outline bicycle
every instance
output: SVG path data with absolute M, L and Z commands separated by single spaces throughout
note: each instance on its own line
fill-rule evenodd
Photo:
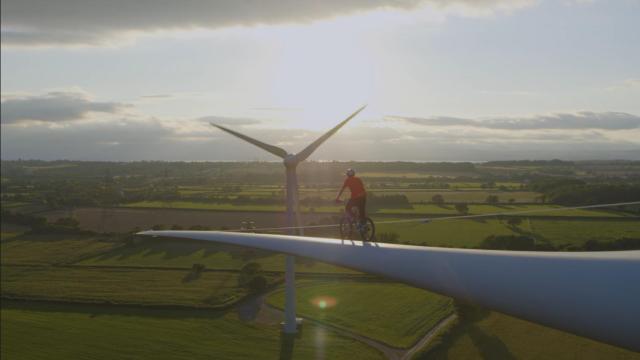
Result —
M 346 208 L 340 222 L 339 228 L 342 241 L 343 240 L 353 240 L 354 230 L 355 228 L 358 232 L 361 239 L 368 242 L 374 241 L 375 233 L 375 224 L 370 217 L 365 217 L 364 223 L 359 222 L 359 211 L 357 207 L 351 207 L 348 212 Z

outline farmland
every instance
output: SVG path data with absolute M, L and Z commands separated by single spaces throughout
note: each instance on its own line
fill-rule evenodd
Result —
M 261 265 L 262 269 L 266 271 L 283 271 L 284 255 L 264 251 L 218 244 L 203 244 L 193 241 L 179 241 L 168 239 L 153 239 L 143 238 L 134 244 L 130 244 L 78 261 L 77 265 L 96 266 L 127 266 L 181 268 L 191 268 L 194 263 L 202 264 L 209 268 L 224 270 L 238 270 L 248 262 L 255 262 Z M 335 272 L 350 273 L 355 272 L 315 261 L 307 261 L 301 260 L 299 266 L 299 272 L 312 272 L 331 273 Z
M 299 358 L 313 358 L 320 354 L 332 359 L 383 359 L 379 352 L 356 341 L 342 337 L 310 324 L 292 346 L 281 339 L 278 327 L 271 325 L 257 325 L 244 323 L 233 313 L 185 310 L 147 309 L 120 307 L 116 308 L 85 305 L 68 305 L 3 301 L 1 333 L 2 339 L 1 358 L 6 359 L 117 359 L 147 359 L 276 358 L 288 359 Z
M 528 218 L 517 226 L 511 226 L 504 221 L 492 219 L 459 220 L 447 221 L 433 221 L 427 224 L 420 223 L 378 224 L 378 231 L 396 233 L 403 242 L 419 245 L 429 246 L 462 247 L 473 248 L 490 235 L 515 235 L 526 234 L 532 236 L 538 241 L 558 245 L 580 245 L 589 240 L 596 240 L 609 241 L 623 237 L 634 238 L 640 237 L 640 221 L 612 221 L 608 219 L 594 220 L 569 219 L 563 220 L 556 220 Z
M 229 229 L 284 226 L 282 177 L 279 164 L 140 163 L 136 164 L 3 162 L 2 201 L 3 218 L 0 250 L 2 269 L 2 357 L 40 358 L 32 349 L 42 346 L 50 347 L 50 358 L 147 358 L 214 357 L 223 358 L 266 356 L 271 357 L 380 358 L 382 354 L 356 336 L 396 349 L 405 349 L 427 334 L 441 319 L 460 312 L 451 299 L 348 269 L 297 257 L 298 313 L 312 321 L 306 324 L 302 335 L 291 342 L 283 341 L 278 330 L 283 302 L 282 282 L 284 255 L 220 244 L 162 238 L 140 238 L 131 233 L 143 229 Z M 548 178 L 536 186 L 537 178 L 557 167 L 500 164 L 312 163 L 300 167 L 301 223 L 334 225 L 343 208 L 332 201 L 343 179 L 339 170 L 346 166 L 362 168 L 372 198 L 367 209 L 384 241 L 424 246 L 479 248 L 491 236 L 529 237 L 547 250 L 582 250 L 589 243 L 607 244 L 640 237 L 637 207 L 619 207 L 603 209 L 564 209 L 581 203 L 561 191 L 548 191 Z M 498 357 L 507 353 L 516 358 L 551 357 L 561 350 L 568 357 L 630 358 L 627 351 L 491 312 L 479 320 L 463 318 L 427 350 L 435 357 Z M 615 189 L 634 180 L 607 176 L 613 168 L 590 164 L 565 164 L 563 169 L 573 172 L 572 184 L 581 180 L 599 202 L 622 201 L 598 198 L 602 181 L 613 181 Z M 337 237 L 336 228 L 309 229 L 306 235 Z M 257 278 L 263 282 L 251 288 L 247 279 Z
M 384 342 L 396 347 L 409 347 L 441 320 L 454 312 L 450 299 L 425 291 L 394 283 L 330 283 L 306 282 L 299 285 L 297 294 L 298 298 L 297 309 L 301 315 L 326 323 L 352 330 Z M 280 308 L 284 307 L 284 291 L 278 291 L 268 298 L 268 302 Z
M 473 359 L 478 358 L 505 359 L 621 359 L 635 360 L 640 359 L 640 354 L 576 336 L 505 315 L 499 313 L 483 311 L 472 315 L 456 327 L 442 339 L 443 343 L 431 351 L 417 357 L 417 359 Z
M 603 210 L 583 210 L 577 209 L 559 210 L 563 207 L 550 205 L 478 205 L 468 205 L 468 214 L 524 213 L 530 216 L 572 216 L 595 217 L 615 217 L 624 215 L 616 212 Z M 284 206 L 272 205 L 240 205 L 213 203 L 181 202 L 158 202 L 147 201 L 128 204 L 124 207 L 139 208 L 146 208 L 206 210 L 241 212 L 284 212 Z M 371 210 L 373 214 L 405 215 L 454 215 L 459 214 L 453 205 L 414 204 L 409 207 L 397 209 L 391 208 L 381 208 Z M 343 207 L 326 205 L 318 207 L 301 207 L 303 213 L 315 212 L 319 213 L 336 214 L 340 212 Z
M 15 267 L 3 266 L 2 271 L 3 294 L 8 297 L 72 302 L 95 303 L 130 304 L 165 306 L 220 307 L 235 302 L 248 292 L 238 287 L 238 273 L 204 272 L 191 280 L 189 270 L 169 270 L 106 268 Z
M 1 248 L 2 264 L 20 264 L 45 265 L 67 263 L 71 263 L 84 257 L 99 253 L 113 248 L 119 245 L 117 239 L 101 236 L 66 235 L 54 234 L 30 234 L 19 237 L 20 241 L 9 241 L 3 242 Z
M 12 238 L 20 235 L 29 230 L 30 229 L 26 227 L 13 224 L 6 224 L 4 223 L 0 225 L 0 241 L 8 240 Z

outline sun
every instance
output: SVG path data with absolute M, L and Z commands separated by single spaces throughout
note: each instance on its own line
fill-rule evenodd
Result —
M 355 32 L 342 21 L 327 21 L 305 26 L 285 26 L 265 30 L 267 38 L 278 45 L 272 60 L 269 97 L 272 103 L 298 109 L 295 125 L 307 129 L 323 129 L 334 124 L 370 100 L 377 88 L 376 78 L 376 69 L 378 62 L 368 39 L 363 33 Z

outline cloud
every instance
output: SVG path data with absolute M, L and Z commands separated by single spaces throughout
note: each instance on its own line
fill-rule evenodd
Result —
M 174 97 L 174 95 L 172 94 L 151 94 L 149 95 L 143 95 L 139 97 L 142 99 L 153 99 L 151 100 L 159 99 L 163 100 L 164 99 L 170 99 Z
M 232 125 L 240 126 L 249 125 L 253 125 L 261 123 L 261 121 L 256 119 L 248 118 L 240 118 L 217 116 L 208 116 L 195 119 L 198 121 L 215 124 L 222 125 Z
M 82 90 L 51 92 L 42 95 L 24 94 L 3 94 L 2 109 L 1 153 L 3 159 L 29 158 L 40 159 L 117 160 L 276 160 L 272 155 L 208 125 L 211 122 L 232 126 L 261 124 L 241 131 L 268 143 L 282 145 L 290 152 L 300 151 L 323 132 L 288 127 L 283 129 L 278 123 L 249 118 L 212 115 L 198 118 L 155 118 L 127 105 L 115 102 L 97 102 Z M 553 158 L 578 159 L 601 158 L 636 158 L 640 151 L 640 122 L 637 116 L 620 113 L 600 113 L 583 112 L 575 114 L 559 114 L 521 118 L 505 118 L 478 120 L 449 117 L 425 118 L 387 118 L 426 126 L 408 128 L 387 122 L 364 123 L 343 129 L 318 150 L 311 159 L 334 160 L 387 160 L 450 161 L 531 158 Z
M 116 114 L 128 105 L 114 102 L 99 102 L 93 101 L 85 92 L 73 92 L 58 91 L 47 93 L 43 95 L 3 95 L 1 111 L 1 123 L 6 124 L 28 121 L 57 122 L 71 121 L 85 119 L 89 114 L 94 112 L 103 113 Z
M 427 126 L 442 127 L 460 126 L 477 128 L 511 130 L 532 130 L 541 129 L 572 130 L 587 129 L 616 130 L 623 130 L 636 129 L 640 128 L 640 116 L 626 113 L 616 112 L 606 112 L 602 113 L 588 112 L 579 112 L 574 114 L 568 113 L 562 113 L 547 115 L 540 115 L 529 117 L 507 117 L 478 120 L 450 117 L 435 117 L 427 118 L 392 116 L 385 117 L 388 120 L 399 120 L 414 124 Z
M 532 4 L 535 0 L 327 0 L 323 1 L 309 0 L 196 0 L 170 1 L 144 0 L 83 0 L 3 0 L 1 4 L 2 36 L 3 46 L 10 45 L 32 46 L 45 45 L 103 45 L 135 33 L 150 33 L 162 31 L 202 29 L 216 29 L 234 26 L 251 26 L 290 23 L 305 23 L 338 16 L 383 9 L 409 10 L 424 6 L 447 10 L 454 9 L 456 13 L 490 13 L 523 7 Z
M 527 130 L 518 132 L 470 127 L 453 129 L 444 127 L 408 131 L 397 126 L 373 127 L 359 125 L 343 129 L 313 154 L 312 159 L 335 160 L 475 161 L 505 159 L 612 159 L 617 158 L 640 159 L 640 129 L 617 132 L 598 130 Z M 96 121 L 76 121 L 64 126 L 56 126 L 43 123 L 33 126 L 3 125 L 1 147 L 2 159 L 64 159 L 125 161 L 142 160 L 278 160 L 271 155 L 238 139 L 195 120 L 173 121 L 150 118 L 112 118 Z M 296 129 L 261 128 L 245 131 L 248 135 L 272 144 L 283 144 L 288 151 L 299 151 L 319 136 L 321 132 Z M 188 127 L 199 123 L 203 130 L 182 131 L 182 124 L 186 122 Z
M 605 89 L 605 90 L 610 91 L 615 91 L 625 89 L 640 88 L 640 78 L 628 78 L 626 79 L 606 88 Z

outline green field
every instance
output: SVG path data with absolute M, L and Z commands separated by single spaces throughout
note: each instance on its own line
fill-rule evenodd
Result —
M 480 205 L 468 204 L 469 215 L 508 214 L 527 216 L 551 216 L 574 217 L 618 217 L 623 215 L 619 213 L 603 210 L 590 210 L 572 209 L 560 210 L 562 207 L 555 205 Z M 376 212 L 381 214 L 406 215 L 428 215 L 432 214 L 453 215 L 459 215 L 454 206 L 450 204 L 439 205 L 431 204 L 414 204 L 412 209 L 380 209 Z
M 176 267 L 191 268 L 194 263 L 204 264 L 207 268 L 238 270 L 248 262 L 256 262 L 261 264 L 263 270 L 274 271 L 284 271 L 285 255 L 265 251 L 206 242 L 193 241 L 181 239 L 148 238 L 144 237 L 133 243 L 104 252 L 95 256 L 86 258 L 78 262 L 79 265 L 139 266 L 168 267 Z M 353 273 L 355 272 L 332 265 L 310 260 L 299 259 L 298 272 Z
M 121 269 L 115 268 L 86 268 L 2 266 L 2 295 L 14 298 L 41 299 L 76 302 L 154 305 L 172 305 L 202 307 L 218 307 L 234 303 L 248 292 L 238 285 L 238 273 L 212 272 L 204 272 L 196 277 L 186 270 Z
M 508 202 L 511 198 L 517 203 L 521 202 L 532 203 L 537 201 L 540 194 L 534 192 L 522 191 L 516 191 L 502 192 L 495 190 L 484 190 L 476 189 L 463 191 L 459 190 L 396 190 L 387 190 L 381 191 L 377 189 L 373 192 L 377 194 L 381 193 L 386 195 L 395 193 L 406 195 L 409 201 L 413 203 L 420 202 L 430 202 L 433 196 L 438 194 L 442 195 L 445 201 L 449 203 L 459 203 L 463 202 L 470 203 L 481 203 L 485 201 L 489 195 L 497 195 L 501 202 Z
M 301 315 L 359 333 L 397 347 L 409 347 L 441 320 L 453 312 L 450 299 L 426 291 L 395 283 L 343 282 L 339 283 L 331 282 L 325 283 L 314 282 L 300 284 L 297 288 L 297 310 Z M 284 291 L 277 291 L 268 298 L 268 302 L 279 308 L 284 307 Z
M 72 263 L 85 257 L 95 255 L 114 248 L 122 244 L 113 239 L 105 236 L 97 236 L 57 234 L 26 234 L 19 237 L 15 237 L 9 241 L 3 241 L 0 247 L 1 255 L 1 260 L 3 264 L 49 264 Z
M 640 221 L 596 221 L 592 220 L 588 221 L 584 221 L 576 220 L 572 221 L 550 220 L 543 220 L 531 219 L 530 223 L 532 232 L 542 239 L 555 245 L 568 244 L 580 245 L 589 240 L 597 240 L 605 242 L 625 237 L 630 238 L 640 238 Z
M 30 360 L 49 359 L 107 360 L 118 359 L 258 359 L 266 358 L 301 359 L 325 358 L 330 359 L 383 359 L 382 355 L 375 350 L 356 341 L 342 337 L 311 324 L 306 325 L 300 337 L 290 344 L 281 340 L 278 326 L 242 323 L 234 312 L 174 310 L 150 310 L 76 305 L 28 304 L 3 301 L 1 313 L 1 358 Z
M 31 203 L 19 201 L 0 201 L 0 207 L 9 209 L 26 206 L 30 204 Z
M 604 210 L 582 210 L 578 209 L 558 210 L 563 207 L 555 205 L 521 205 L 515 204 L 499 205 L 470 204 L 468 215 L 515 213 L 522 212 L 527 216 L 605 217 L 618 217 L 623 215 L 616 212 Z M 247 212 L 275 212 L 284 211 L 284 206 L 274 205 L 239 205 L 219 203 L 176 201 L 165 202 L 155 201 L 142 201 L 138 202 L 123 204 L 122 207 L 157 209 L 181 209 Z M 431 204 L 414 204 L 409 208 L 391 208 L 369 209 L 370 213 L 393 215 L 460 215 L 452 204 L 439 205 Z M 319 213 L 339 214 L 344 206 L 327 205 L 312 207 L 301 207 L 302 212 L 313 211 Z
M 463 322 L 441 339 L 442 343 L 426 354 L 416 357 L 420 359 L 552 359 L 564 360 L 575 359 L 595 360 L 606 359 L 640 359 L 640 354 L 532 323 L 495 312 L 488 312 L 481 318 Z
M 624 237 L 636 238 L 640 237 L 640 221 L 590 220 L 571 219 L 563 220 L 553 220 L 530 218 L 515 227 L 509 226 L 506 222 L 492 219 L 460 220 L 453 220 L 433 221 L 427 224 L 416 222 L 392 224 L 383 224 L 385 220 L 391 221 L 394 219 L 382 219 L 377 226 L 377 233 L 390 232 L 397 233 L 401 242 L 419 245 L 430 246 L 459 247 L 476 247 L 487 237 L 491 235 L 532 235 L 539 241 L 546 242 L 556 246 L 567 244 L 580 246 L 586 241 L 592 239 L 603 241 L 609 241 Z
M 501 202 L 507 203 L 511 198 L 517 203 L 533 203 L 539 200 L 540 193 L 528 191 L 505 191 L 485 189 L 481 189 L 479 184 L 462 184 L 460 188 L 438 189 L 417 189 L 404 187 L 402 188 L 376 188 L 368 191 L 375 195 L 405 195 L 410 203 L 431 202 L 433 196 L 438 194 L 442 195 L 446 202 L 452 202 L 483 203 L 489 195 L 497 195 Z M 316 198 L 320 197 L 329 201 L 334 199 L 337 191 L 335 188 L 329 189 L 307 189 L 301 188 L 300 193 L 301 199 L 312 197 Z M 269 197 L 273 196 L 273 191 L 254 191 L 244 190 L 238 194 L 243 195 Z M 284 196 L 284 193 L 275 193 L 279 196 Z
M 0 241 L 4 241 L 21 235 L 30 229 L 25 227 L 13 224 L 5 223 L 0 224 Z
M 378 234 L 385 232 L 394 233 L 398 233 L 400 242 L 416 245 L 453 247 L 460 248 L 478 246 L 482 240 L 491 235 L 512 235 L 516 233 L 505 224 L 497 220 L 457 220 L 455 221 L 436 221 L 426 224 L 419 222 L 388 224 L 381 223 L 376 225 L 376 230 Z
M 284 211 L 284 205 L 239 205 L 220 203 L 191 202 L 187 201 L 169 201 L 165 202 L 161 201 L 142 201 L 138 202 L 123 204 L 122 207 L 141 208 L 157 208 L 180 209 L 210 210 L 229 211 L 236 211 L 240 212 L 249 211 Z
M 55 235 L 28 234 L 17 237 L 13 237 L 11 241 L 4 241 L 0 246 L 2 264 L 29 265 L 73 264 L 84 265 L 177 268 L 191 269 L 194 264 L 202 264 L 211 269 L 237 270 L 249 262 L 256 262 L 262 265 L 262 270 L 275 271 L 284 271 L 285 255 L 258 250 L 220 244 L 179 239 L 152 238 L 142 237 L 126 242 L 116 237 L 81 235 Z M 354 271 L 315 261 L 299 258 L 297 271 L 301 272 L 340 273 L 355 273 Z

